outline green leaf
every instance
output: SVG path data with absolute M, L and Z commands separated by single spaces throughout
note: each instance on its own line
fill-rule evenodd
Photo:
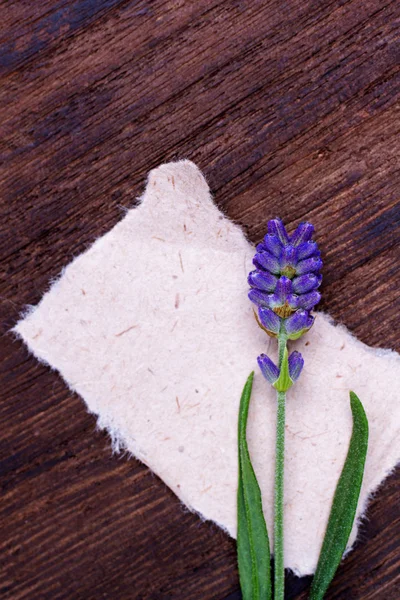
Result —
M 288 391 L 293 384 L 293 382 L 290 377 L 289 372 L 288 357 L 288 353 L 286 345 L 286 340 L 283 342 L 285 343 L 282 360 L 280 364 L 280 373 L 279 377 L 272 386 L 279 392 L 284 392 Z
M 270 551 L 268 534 L 262 508 L 261 493 L 251 462 L 246 439 L 246 427 L 254 373 L 251 373 L 244 387 L 240 402 L 238 431 L 239 477 L 237 501 L 237 546 L 239 573 L 243 600 L 269 600 L 271 596 Z
M 352 529 L 361 487 L 368 444 L 368 421 L 361 402 L 354 392 L 350 392 L 350 401 L 353 418 L 353 429 L 348 452 L 344 466 L 336 488 L 328 524 L 310 594 L 310 600 L 318 600 L 322 599 L 338 567 L 346 547 Z

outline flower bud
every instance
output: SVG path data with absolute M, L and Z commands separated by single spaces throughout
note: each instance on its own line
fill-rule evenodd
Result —
M 279 373 L 280 373 L 279 369 L 267 355 L 261 354 L 257 359 L 258 364 L 262 373 L 266 380 L 273 384 L 276 382 L 279 377 Z
M 277 337 L 280 330 L 281 321 L 277 314 L 270 309 L 265 307 L 260 307 L 258 311 L 259 323 L 264 330 L 272 337 Z
M 304 360 L 302 356 L 297 350 L 291 353 L 288 359 L 289 376 L 294 383 L 299 377 L 304 365 Z
M 293 340 L 299 339 L 300 337 L 310 329 L 314 322 L 314 317 L 311 316 L 308 311 L 302 309 L 295 311 L 295 313 L 285 320 L 284 324 L 288 338 L 288 339 Z

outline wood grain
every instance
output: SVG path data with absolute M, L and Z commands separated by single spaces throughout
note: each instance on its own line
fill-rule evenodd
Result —
M 77 396 L 69 392 L 56 374 L 36 362 L 9 332 L 24 307 L 37 303 L 50 282 L 71 259 L 111 228 L 143 190 L 147 172 L 164 161 L 190 157 L 204 172 L 221 209 L 244 228 L 252 242 L 260 241 L 268 219 L 279 214 L 291 228 L 306 217 L 315 224 L 325 263 L 322 306 L 367 344 L 400 350 L 396 327 L 398 323 L 400 144 L 400 4 L 395 0 L 290 0 L 286 2 L 154 0 L 52 0 L 7 2 L 0 0 L 0 193 L 2 213 L 0 223 L 1 405 L 0 469 L 2 492 L 0 510 L 0 596 L 6 600 L 93 599 L 183 600 L 240 598 L 233 541 L 215 527 L 186 512 L 174 496 L 147 468 L 126 456 L 112 456 L 109 442 Z M 371 503 L 356 549 L 343 563 L 327 596 L 327 600 L 394 600 L 400 598 L 398 475 L 391 475 Z M 305 599 L 310 580 L 287 575 L 287 598 Z

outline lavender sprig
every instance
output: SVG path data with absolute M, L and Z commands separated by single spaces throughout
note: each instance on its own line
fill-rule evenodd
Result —
M 260 327 L 270 336 L 278 340 L 278 365 L 263 353 L 257 359 L 261 372 L 265 378 L 277 391 L 277 417 L 276 440 L 274 542 L 275 569 L 274 586 L 274 600 L 284 600 L 283 514 L 284 446 L 286 393 L 300 376 L 304 363 L 303 357 L 297 350 L 288 355 L 287 341 L 298 339 L 312 327 L 314 319 L 310 312 L 320 299 L 318 289 L 322 278 L 320 271 L 322 264 L 317 244 L 311 240 L 314 229 L 310 223 L 301 223 L 293 234 L 289 236 L 281 220 L 276 218 L 268 223 L 268 233 L 258 246 L 253 261 L 256 268 L 249 274 L 248 281 L 251 287 L 249 297 L 256 306 L 255 316 Z M 270 600 L 272 595 L 269 564 L 270 552 L 268 534 L 264 519 L 260 492 L 248 451 L 246 439 L 246 425 L 253 378 L 252 373 L 246 383 L 241 399 L 239 415 L 239 475 L 238 498 L 238 560 L 243 600 Z M 361 486 L 368 443 L 368 422 L 362 403 L 354 393 L 350 391 L 350 402 L 353 419 L 353 430 L 345 463 L 335 492 L 327 528 L 311 590 L 310 600 L 322 600 L 344 553 L 354 521 Z
M 259 367 L 266 380 L 277 390 L 277 417 L 276 440 L 274 545 L 275 568 L 274 575 L 274 600 L 284 600 L 284 557 L 283 553 L 284 537 L 283 508 L 284 478 L 285 414 L 286 393 L 299 377 L 304 364 L 303 356 L 295 350 L 289 357 L 287 349 L 287 341 L 297 339 L 310 329 L 314 321 L 311 311 L 321 298 L 318 288 L 322 279 L 320 272 L 322 264 L 317 244 L 311 240 L 315 228 L 309 223 L 301 223 L 290 237 L 282 221 L 277 218 L 268 222 L 268 232 L 262 243 L 257 246 L 253 262 L 256 268 L 249 274 L 248 282 L 251 287 L 248 296 L 257 308 L 256 318 L 261 328 L 269 335 L 278 339 L 278 362 L 277 366 L 266 354 L 261 354 L 258 358 Z

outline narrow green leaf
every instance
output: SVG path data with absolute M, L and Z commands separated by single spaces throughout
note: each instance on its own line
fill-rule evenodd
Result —
M 237 546 L 239 573 L 243 600 L 271 600 L 270 550 L 268 535 L 262 508 L 261 493 L 251 462 L 246 439 L 246 427 L 254 373 L 251 373 L 244 387 L 240 403 L 238 431 L 239 475 L 237 502 Z
M 368 421 L 361 402 L 354 392 L 350 392 L 350 401 L 353 418 L 353 429 L 348 452 L 344 466 L 336 488 L 328 524 L 310 594 L 310 600 L 321 600 L 334 576 L 344 552 L 352 529 L 361 487 L 368 444 Z

